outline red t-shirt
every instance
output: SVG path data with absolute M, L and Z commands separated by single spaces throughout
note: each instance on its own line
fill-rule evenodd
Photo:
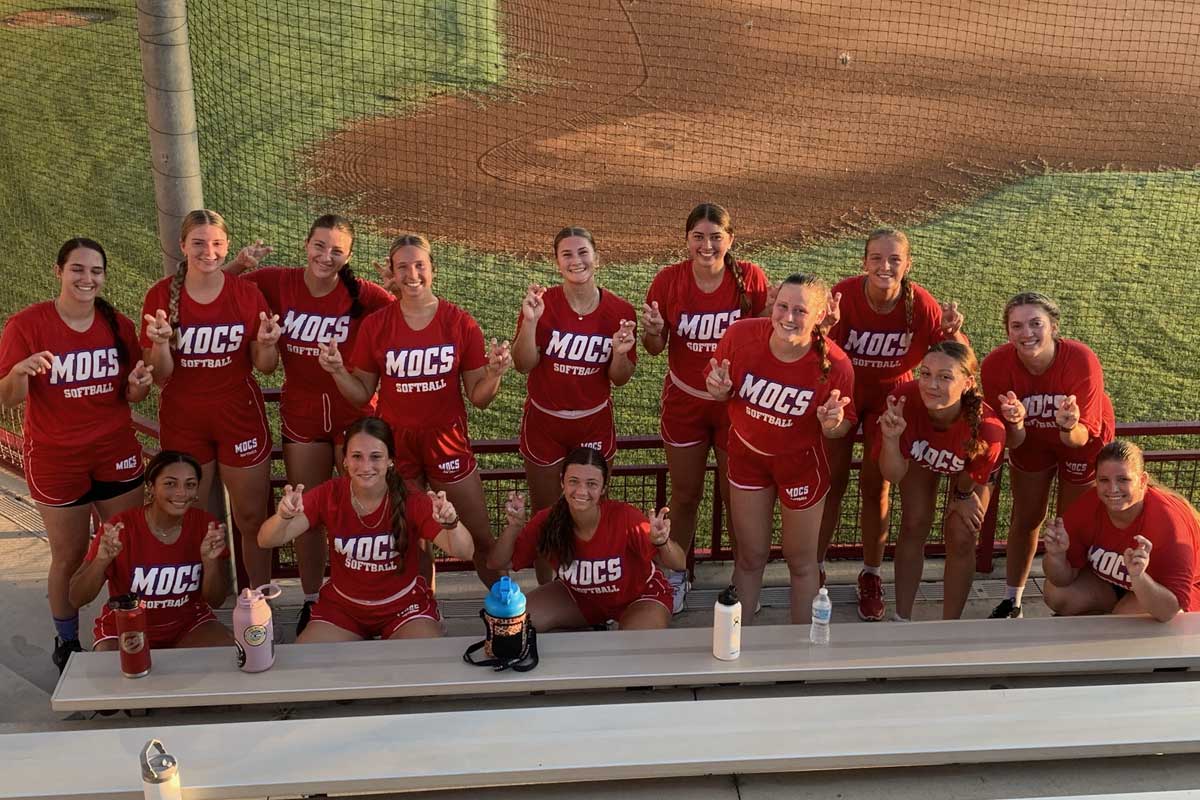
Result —
M 946 338 L 941 331 L 942 313 L 939 305 L 926 289 L 913 283 L 913 305 L 911 329 L 907 326 L 905 301 L 902 295 L 891 311 L 881 315 L 872 308 L 866 296 L 866 274 L 861 274 L 844 279 L 833 288 L 833 293 L 841 293 L 839 321 L 830 330 L 828 334 L 849 356 L 854 367 L 856 384 L 872 385 L 907 377 L 920 363 L 930 346 Z
M 1072 567 L 1082 568 L 1087 564 L 1100 579 L 1129 590 L 1131 583 L 1122 557 L 1125 549 L 1137 546 L 1133 537 L 1140 534 L 1152 543 L 1147 574 L 1175 594 L 1183 611 L 1200 610 L 1200 528 L 1190 508 L 1180 499 L 1152 486 L 1147 489 L 1142 511 L 1131 525 L 1123 529 L 1116 528 L 1099 497 L 1097 487 L 1090 488 L 1069 507 L 1063 518 L 1070 541 L 1067 557 Z
M 82 450 L 131 425 L 131 412 L 125 395 L 129 373 L 142 356 L 133 322 L 117 313 L 119 335 L 126 348 L 126 364 L 119 363 L 112 330 L 98 310 L 90 328 L 85 332 L 74 331 L 59 317 L 52 300 L 30 306 L 9 318 L 0 340 L 0 376 L 6 376 L 16 364 L 37 352 L 50 351 L 53 355 L 51 372 L 30 377 L 24 412 L 24 435 L 34 442 L 52 446 L 72 446 Z
M 164 399 L 175 394 L 182 398 L 201 397 L 211 399 L 243 387 L 252 374 L 251 345 L 256 339 L 261 322 L 259 315 L 270 311 L 261 291 L 252 283 L 237 276 L 225 275 L 222 290 L 213 302 L 206 304 L 197 303 L 189 295 L 185 287 L 181 288 L 179 301 L 178 344 L 171 350 L 174 361 L 172 374 L 164 390 Z M 156 282 L 149 290 L 144 301 L 140 340 L 142 348 L 149 349 L 153 344 L 146 333 L 145 315 L 153 316 L 159 308 L 169 312 L 170 283 L 174 279 L 169 277 Z
M 352 505 L 349 477 L 338 477 L 325 482 L 303 494 L 304 513 L 311 527 L 325 525 L 329 546 L 330 580 L 336 590 L 349 600 L 372 604 L 391 599 L 406 589 L 419 574 L 419 540 L 434 540 L 443 529 L 434 518 L 432 502 L 425 493 L 409 492 L 405 501 L 405 522 L 407 541 L 402 563 L 398 563 L 393 541 L 390 500 L 386 500 L 373 512 L 360 517 Z
M 540 359 L 529 375 L 527 387 L 529 399 L 543 409 L 574 411 L 590 410 L 606 403 L 612 397 L 608 369 L 612 359 L 612 337 L 619 330 L 621 320 L 636 321 L 637 317 L 631 304 L 608 291 L 600 289 L 600 301 L 596 309 L 581 317 L 571 308 L 561 285 L 547 289 L 543 296 L 544 310 L 537 324 L 535 337 Z M 636 348 L 628 353 L 630 360 L 636 362 Z M 518 316 L 518 331 L 524 323 L 524 316 Z
M 165 544 L 153 535 L 146 521 L 144 506 L 123 511 L 111 519 L 109 524 L 124 523 L 119 535 L 123 548 L 105 570 L 110 598 L 132 593 L 143 599 L 147 612 L 147 629 L 151 639 L 171 638 L 180 624 L 194 621 L 195 617 L 209 608 L 202 591 L 203 567 L 199 550 L 210 523 L 217 522 L 214 517 L 199 508 L 189 508 L 184 514 L 181 532 L 175 543 Z M 96 535 L 92 540 L 84 561 L 91 562 L 96 558 L 102 536 Z M 101 621 L 115 613 L 106 605 L 101 614 Z M 229 552 L 227 547 L 220 559 L 228 560 Z
M 730 360 L 729 372 L 733 385 L 729 406 L 730 428 L 752 448 L 766 454 L 779 454 L 823 445 L 823 435 L 815 410 L 827 400 L 833 390 L 838 389 L 843 397 L 853 399 L 854 375 L 850 360 L 835 343 L 827 341 L 827 352 L 831 365 L 828 379 L 822 382 L 821 358 L 815 346 L 797 361 L 784 363 L 772 354 L 769 343 L 773 327 L 769 318 L 736 321 L 721 340 L 714 357 L 719 361 Z M 844 408 L 845 417 L 853 424 L 857 422 L 857 413 L 852 401 Z
M 482 332 L 475 320 L 465 311 L 443 299 L 439 299 L 438 308 L 432 320 L 421 330 L 413 330 L 405 320 L 400 303 L 393 303 L 367 317 L 360 326 L 359 337 L 348 366 L 379 376 L 379 415 L 395 428 L 435 427 L 448 425 L 466 415 L 461 385 L 461 373 L 486 366 L 488 362 Z
M 667 340 L 669 369 L 675 377 L 698 392 L 706 395 L 704 372 L 722 336 L 732 323 L 741 317 L 736 280 L 728 269 L 724 270 L 721 284 L 711 293 L 702 292 L 696 284 L 691 260 L 664 267 L 653 279 L 646 298 L 647 305 L 657 302 L 664 321 L 664 336 Z M 763 270 L 753 263 L 739 261 L 736 266 L 741 272 L 750 305 L 750 316 L 761 314 L 766 302 L 768 282 Z
M 393 301 L 393 296 L 375 283 L 359 280 L 359 300 L 362 310 L 358 319 L 348 316 L 352 301 L 344 284 L 339 280 L 331 292 L 321 297 L 314 297 L 304 281 L 304 268 L 266 267 L 242 276 L 259 287 L 271 309 L 280 316 L 281 333 L 279 349 L 285 370 L 280 412 L 286 417 L 294 414 L 305 416 L 322 413 L 322 396 L 328 396 L 332 405 L 331 417 L 337 419 L 373 413 L 373 402 L 357 409 L 344 399 L 330 374 L 320 367 L 318 343 L 336 341 L 344 354 L 352 354 L 358 330 L 365 316 Z
M 570 564 L 551 563 L 558 577 L 576 593 L 589 596 L 606 606 L 624 606 L 639 598 L 654 569 L 655 548 L 649 539 L 650 523 L 642 512 L 633 506 L 619 501 L 605 499 L 600 502 L 600 520 L 596 531 L 590 540 L 584 541 L 576 537 L 574 541 L 574 561 Z M 539 534 L 551 509 L 543 509 L 533 516 L 518 536 L 513 550 L 512 567 L 514 571 L 526 569 L 535 562 Z
M 906 399 L 903 414 L 907 425 L 900 438 L 900 449 L 905 458 L 939 474 L 954 475 L 966 471 L 976 484 L 986 484 L 1002 458 L 1006 437 L 1006 432 L 1002 421 L 989 405 L 984 402 L 978 435 L 983 441 L 986 449 L 968 462 L 966 454 L 966 443 L 971 437 L 970 425 L 962 414 L 945 430 L 936 429 L 921 396 L 918 381 L 908 381 L 891 392 L 890 397 Z M 878 461 L 882 447 L 882 437 L 875 437 L 871 457 Z
M 997 402 L 1000 395 L 1012 390 L 1026 408 L 1025 428 L 1026 439 L 1022 446 L 1034 442 L 1052 446 L 1061 444 L 1060 432 L 1055 421 L 1055 411 L 1066 396 L 1074 394 L 1080 413 L 1080 423 L 1086 427 L 1091 438 L 1102 437 L 1108 440 L 1113 434 L 1112 409 L 1105 395 L 1102 367 L 1094 352 L 1083 343 L 1069 339 L 1059 339 L 1056 354 L 1049 368 L 1040 375 L 1031 374 L 1021 361 L 1013 344 L 1008 342 L 994 349 L 982 362 L 981 374 L 985 397 L 990 402 Z

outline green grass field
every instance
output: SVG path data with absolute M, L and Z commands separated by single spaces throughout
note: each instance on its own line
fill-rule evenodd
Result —
M 981 356 L 1001 340 L 1000 310 L 1006 298 L 1019 290 L 1040 289 L 1063 305 L 1065 334 L 1088 342 L 1102 358 L 1119 420 L 1200 419 L 1200 338 L 1195 323 L 1200 304 L 1188 264 L 1200 245 L 1200 172 L 1063 174 L 1033 176 L 927 220 L 879 220 L 908 226 L 914 244 L 915 278 L 941 299 L 957 299 L 967 315 L 967 328 Z M 454 0 L 356 3 L 353 16 L 337 4 L 260 3 L 249 0 L 192 0 L 191 24 L 207 205 L 223 211 L 235 228 L 235 246 L 260 237 L 277 246 L 276 263 L 298 263 L 308 219 L 335 206 L 303 193 L 305 147 L 350 119 L 402 112 L 439 93 L 468 91 L 481 98 L 506 77 L 497 0 L 473 10 Z M 160 274 L 133 2 L 123 1 L 116 20 L 74 30 L 16 30 L 0 27 L 0 103 L 0 159 L 0 213 L 6 221 L 6 246 L 0 249 L 0 310 L 7 314 L 55 293 L 50 267 L 57 244 L 70 235 L 88 234 L 103 241 L 111 256 L 108 296 L 128 315 L 137 316 L 145 288 Z M 437 293 L 473 311 L 489 336 L 510 336 L 525 283 L 556 280 L 551 265 L 472 251 L 443 241 L 436 246 Z M 816 272 L 831 282 L 858 271 L 862 234 L 802 249 L 740 247 L 739 255 L 758 261 L 776 280 L 796 270 Z M 642 358 L 634 383 L 618 391 L 618 423 L 621 433 L 654 433 L 664 358 Z M 475 438 L 515 437 L 524 387 L 514 374 L 491 409 L 473 414 Z M 600 278 L 605 286 L 639 305 L 658 263 L 605 264 Z M 354 260 L 363 275 L 387 245 L 364 220 Z M 53 6 L 51 0 L 39 0 L 23 7 Z

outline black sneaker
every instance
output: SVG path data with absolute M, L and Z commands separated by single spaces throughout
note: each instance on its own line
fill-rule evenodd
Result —
M 1005 598 L 995 607 L 989 616 L 990 619 L 1013 619 L 1022 618 L 1023 614 L 1021 606 L 1016 606 L 1013 598 Z
M 310 601 L 306 600 L 300 612 L 296 625 L 296 634 L 298 638 L 310 621 L 311 611 L 314 601 Z
M 75 652 L 82 652 L 81 642 L 77 639 L 62 640 L 56 636 L 54 651 L 52 655 L 52 661 L 61 675 L 65 668 L 71 654 Z

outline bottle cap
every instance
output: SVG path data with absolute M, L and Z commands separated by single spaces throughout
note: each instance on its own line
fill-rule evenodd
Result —
M 487 614 L 498 618 L 508 618 L 517 617 L 525 613 L 526 599 L 517 583 L 507 576 L 503 576 L 495 582 L 485 600 L 484 606 Z
M 825 587 L 821 587 L 819 590 L 819 595 L 823 596 L 824 597 L 828 597 L 828 589 Z
M 739 602 L 737 591 L 735 586 L 731 584 L 718 595 L 718 601 L 721 605 L 732 606 Z

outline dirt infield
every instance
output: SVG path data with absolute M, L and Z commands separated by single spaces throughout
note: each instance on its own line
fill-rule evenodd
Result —
M 1200 158 L 1200 18 L 1188 2 L 950 2 L 768 2 L 745 0 L 511 0 L 503 5 L 509 80 L 488 95 L 440 97 L 408 116 L 361 120 L 309 150 L 313 191 L 350 200 L 357 212 L 379 219 L 388 230 L 411 228 L 490 251 L 545 252 L 556 229 L 571 222 L 593 228 L 608 258 L 661 257 L 681 246 L 683 218 L 694 203 L 712 199 L 732 209 L 743 243 L 802 241 L 885 219 L 911 219 L 974 196 L 1014 177 L 1046 170 L 1191 168 Z

